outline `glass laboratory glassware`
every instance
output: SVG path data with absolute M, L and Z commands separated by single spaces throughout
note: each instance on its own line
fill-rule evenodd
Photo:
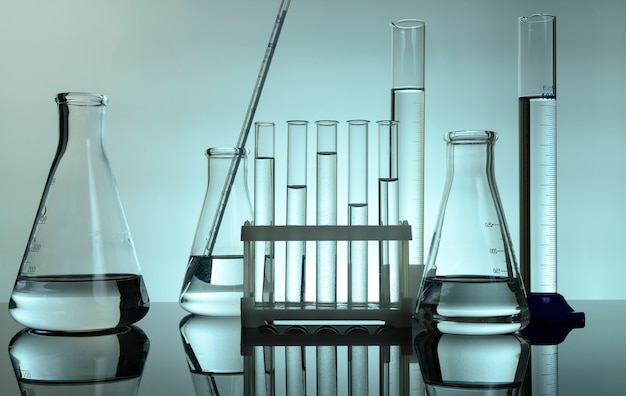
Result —
M 200 315 L 217 316 L 236 316 L 240 314 L 240 300 L 243 295 L 243 244 L 240 239 L 241 227 L 245 222 L 253 219 L 253 212 L 247 184 L 247 150 L 236 148 L 210 148 L 205 152 L 208 159 L 208 184 L 190 255 L 189 261 L 180 297 L 180 305 L 189 312 Z M 234 179 L 229 199 L 225 207 L 219 230 L 212 229 L 218 206 L 219 193 L 223 187 L 234 156 L 241 156 L 240 168 Z
M 308 121 L 300 120 L 292 120 L 287 122 L 287 185 L 286 224 L 296 226 L 306 225 L 307 199 L 307 147 Z M 304 241 L 287 241 L 286 246 L 285 300 L 284 301 L 298 303 L 305 300 L 305 285 L 302 278 L 305 272 L 306 254 L 306 246 Z
M 348 217 L 349 225 L 365 226 L 369 224 L 368 215 L 368 140 L 369 120 L 349 120 L 348 125 Z M 350 241 L 348 246 L 349 252 L 349 283 L 348 287 L 349 293 L 349 302 L 354 303 L 367 303 L 368 299 L 368 241 Z
M 391 119 L 398 122 L 398 158 L 399 202 L 400 220 L 407 220 L 412 230 L 412 239 L 409 243 L 409 269 L 412 279 L 421 273 L 424 262 L 424 149 L 425 123 L 425 87 L 424 83 L 425 57 L 425 22 L 413 19 L 403 19 L 392 23 L 392 62 Z
M 493 148 L 498 134 L 490 131 L 456 131 L 445 134 L 447 145 L 447 177 L 437 222 L 416 306 L 416 318 L 424 328 L 446 333 L 476 335 L 513 333 L 525 327 L 529 322 L 529 312 L 524 289 L 518 270 L 493 171 Z
M 398 122 L 391 120 L 382 120 L 377 122 L 379 135 L 378 154 L 378 183 L 379 225 L 400 225 L 400 220 L 398 212 L 399 208 L 398 153 L 398 136 L 397 132 Z M 381 266 L 380 297 L 382 303 L 400 303 L 400 245 L 398 241 L 380 241 L 379 253 Z
M 506 396 L 522 394 L 521 388 L 526 372 L 530 354 L 530 345 L 522 338 L 512 334 L 479 336 L 467 335 L 445 334 L 430 332 L 423 332 L 417 335 L 414 342 L 420 367 L 425 385 L 426 395 L 430 396 L 475 395 L 499 395 Z
M 331 120 L 320 120 L 316 122 L 317 132 L 317 181 L 316 185 L 317 197 L 316 206 L 317 226 L 337 225 L 337 121 Z M 317 303 L 336 303 L 337 293 L 337 284 L 336 280 L 337 268 L 337 241 L 316 241 L 316 279 L 317 283 L 316 298 Z
M 556 192 L 556 64 L 555 26 L 556 19 L 553 15 L 537 14 L 518 18 L 518 79 L 520 138 L 520 268 L 528 293 L 556 293 L 556 261 L 557 257 L 556 246 L 557 235 Z
M 241 352 L 241 332 L 240 319 L 236 317 L 212 317 L 189 315 L 181 320 L 179 328 L 188 365 L 191 375 L 196 396 L 215 395 L 244 395 L 244 364 Z
M 255 122 L 254 188 L 254 225 L 259 226 L 273 226 L 275 219 L 275 159 L 274 148 L 275 126 L 274 122 Z M 274 301 L 274 290 L 271 290 L 271 280 L 273 276 L 274 243 L 269 241 L 260 241 L 255 243 L 255 283 L 254 294 L 255 302 Z
M 107 98 L 98 94 L 69 92 L 57 94 L 60 139 L 11 297 L 9 309 L 14 319 L 25 326 L 41 330 L 73 332 L 94 331 L 118 327 L 134 323 L 144 317 L 149 308 L 149 301 L 132 240 L 110 165 L 103 147 L 104 118 Z
M 134 326 L 125 326 L 99 333 L 85 333 L 75 334 L 42 332 L 30 329 L 23 329 L 13 337 L 9 344 L 9 355 L 22 395 L 53 396 L 113 395 L 132 396 L 137 394 L 150 345 L 149 339 L 142 330 Z

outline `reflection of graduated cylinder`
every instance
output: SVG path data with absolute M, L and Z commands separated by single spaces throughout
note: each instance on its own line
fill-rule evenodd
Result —
M 398 159 L 398 121 L 378 121 L 379 137 L 379 170 L 378 174 L 379 214 L 379 225 L 398 225 L 400 221 L 398 212 L 399 204 Z M 400 300 L 400 246 L 398 241 L 381 241 L 379 252 L 380 277 L 381 281 L 380 288 L 380 301 L 387 303 L 392 302 L 397 304 Z
M 409 265 L 424 265 L 423 248 L 424 177 L 424 106 L 425 102 L 424 83 L 425 22 L 416 20 L 406 19 L 392 23 L 392 119 L 399 122 L 398 129 L 399 148 L 398 153 L 398 175 L 400 183 L 400 212 L 402 220 L 407 220 L 411 226 L 413 238 L 409 243 Z
M 317 129 L 317 208 L 317 226 L 337 224 L 337 121 L 327 120 L 316 121 Z M 316 301 L 320 303 L 336 303 L 336 263 L 337 241 L 317 241 L 316 246 L 316 274 L 317 286 Z
M 308 121 L 293 120 L 288 122 L 287 163 L 287 225 L 306 225 L 307 183 L 307 135 Z M 302 281 L 305 258 L 305 243 L 301 241 L 288 241 L 286 245 L 286 272 L 285 297 L 287 302 L 302 302 L 304 294 L 304 290 Z
M 550 15 L 532 15 L 518 18 L 518 83 L 519 105 L 520 183 L 520 271 L 527 291 L 535 293 L 557 293 L 557 219 L 556 108 L 556 70 L 555 17 Z
M 368 225 L 368 180 L 368 129 L 369 121 L 363 120 L 350 120 L 348 124 L 348 155 L 349 159 L 348 166 L 348 205 L 349 225 Z M 367 303 L 368 293 L 367 281 L 368 273 L 368 241 L 349 241 L 349 301 L 355 303 Z
M 273 122 L 255 122 L 255 157 L 254 180 L 254 224 L 267 226 L 274 225 L 274 185 L 275 175 L 274 138 L 275 126 Z M 273 267 L 274 245 L 272 241 L 255 242 L 255 275 L 254 298 L 256 303 L 264 301 L 273 302 L 273 290 L 268 290 L 270 286 L 265 284 L 267 279 L 273 279 L 272 271 Z M 264 294 L 268 295 L 268 299 L 263 298 Z

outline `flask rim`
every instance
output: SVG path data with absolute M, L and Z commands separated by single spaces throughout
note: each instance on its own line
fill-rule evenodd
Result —
M 418 29 L 422 29 L 424 28 L 426 23 L 424 21 L 417 19 L 401 19 L 391 23 L 392 28 L 396 29 L 407 30 Z
M 248 153 L 248 149 L 244 148 L 234 147 L 211 147 L 206 150 L 206 155 L 209 157 L 233 157 L 239 155 L 243 157 L 246 157 Z
M 545 23 L 552 22 L 556 20 L 556 16 L 552 15 L 553 14 L 535 13 L 537 14 L 533 14 L 526 16 L 522 16 L 518 17 L 518 21 L 521 23 Z
M 55 99 L 58 104 L 65 104 L 79 106 L 106 106 L 108 102 L 108 98 L 104 95 L 96 93 L 80 92 L 61 92 L 63 93 L 58 93 Z
M 454 131 L 448 132 L 444 135 L 444 140 L 449 143 L 454 144 L 476 144 L 491 143 L 495 142 L 498 138 L 498 134 L 496 132 L 487 130 L 462 130 L 458 131 Z

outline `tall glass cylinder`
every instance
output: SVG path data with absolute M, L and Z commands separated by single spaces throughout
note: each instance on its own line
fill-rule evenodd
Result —
M 329 120 L 316 121 L 317 133 L 317 183 L 316 188 L 317 194 L 316 209 L 318 226 L 331 225 L 337 225 L 337 121 Z M 317 241 L 316 246 L 316 278 L 317 284 L 316 299 L 317 303 L 336 303 L 336 269 L 337 241 Z
M 275 124 L 271 122 L 255 122 L 255 129 L 254 205 L 254 224 L 260 226 L 269 226 L 274 225 L 275 195 L 275 157 L 274 150 Z M 269 280 L 273 279 L 273 269 L 274 247 L 273 242 L 255 242 L 255 292 L 254 297 L 256 302 L 273 302 L 273 290 L 270 290 L 271 284 Z
M 348 206 L 349 225 L 368 225 L 368 134 L 369 120 L 349 120 L 348 125 Z M 349 252 L 349 298 L 352 303 L 366 303 L 368 298 L 368 241 L 350 241 L 348 248 Z
M 287 147 L 287 212 L 286 221 L 287 225 L 306 225 L 307 195 L 307 141 L 308 121 L 294 120 L 287 122 L 288 126 Z M 300 302 L 304 300 L 304 288 L 303 279 L 306 249 L 305 242 L 301 241 L 288 241 L 286 245 L 286 266 L 285 301 L 290 302 Z
M 399 212 L 398 151 L 398 121 L 383 120 L 377 122 L 378 126 L 379 150 L 378 188 L 379 206 L 379 225 L 400 225 Z M 398 303 L 400 299 L 400 254 L 398 241 L 381 241 L 379 250 L 380 274 L 380 301 L 386 303 Z
M 424 70 L 425 58 L 425 22 L 412 19 L 403 19 L 391 24 L 392 30 L 392 119 L 399 122 L 398 129 L 398 169 L 400 205 L 400 214 L 401 220 L 407 220 L 412 228 L 412 239 L 409 243 L 409 258 L 410 272 L 419 271 L 414 267 L 424 265 L 423 242 L 424 184 L 424 134 L 425 126 L 424 122 L 425 110 Z
M 557 293 L 557 288 L 557 208 L 556 107 L 556 51 L 555 28 L 556 19 L 553 15 L 537 14 L 518 18 L 518 65 L 520 176 L 520 269 L 527 291 L 534 293 Z

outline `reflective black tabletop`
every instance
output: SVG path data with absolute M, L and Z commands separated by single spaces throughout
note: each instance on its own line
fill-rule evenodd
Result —
M 626 324 L 626 301 L 570 301 L 571 307 L 586 314 L 585 327 L 572 329 L 563 340 L 534 342 L 526 337 L 500 336 L 492 338 L 420 335 L 415 329 L 411 332 L 380 331 L 374 334 L 366 328 L 340 328 L 338 332 L 315 331 L 322 339 L 294 331 L 287 335 L 240 331 L 237 320 L 197 318 L 191 317 L 175 303 L 153 303 L 146 317 L 124 332 L 93 337 L 53 337 L 29 332 L 13 320 L 5 308 L 0 315 L 0 342 L 5 346 L 4 358 L 0 358 L 0 392 L 3 396 L 92 395 L 95 383 L 101 383 L 101 394 L 124 395 L 176 395 L 243 394 L 244 388 L 252 394 L 267 394 L 268 388 L 276 394 L 380 394 L 383 387 L 391 394 L 423 395 L 426 388 L 441 394 L 511 394 L 614 395 L 626 392 L 626 340 L 621 336 Z M 21 370 L 22 394 L 14 368 L 18 364 Z

